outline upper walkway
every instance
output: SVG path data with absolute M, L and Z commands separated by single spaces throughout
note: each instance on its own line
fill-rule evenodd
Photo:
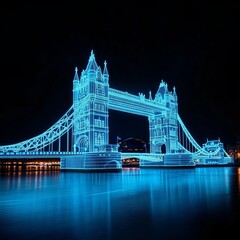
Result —
M 149 117 L 150 116 L 157 112 L 166 111 L 167 109 L 165 106 L 165 102 L 160 103 L 156 103 L 155 101 L 151 99 L 147 99 L 144 94 L 139 94 L 139 96 L 134 95 L 127 92 L 120 91 L 115 89 L 109 88 L 109 109 L 125 112 L 129 113 L 130 112 L 133 114 Z

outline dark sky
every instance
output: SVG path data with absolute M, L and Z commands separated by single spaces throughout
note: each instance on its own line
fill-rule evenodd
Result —
M 240 42 L 239 25 L 240 4 L 207 4 L 201 1 L 187 1 L 183 4 L 161 5 L 158 1 L 146 4 L 141 2 L 124 4 L 88 1 L 84 5 L 68 4 L 27 4 L 22 2 L 14 5 L 2 7 L 0 11 L 0 70 L 1 74 L 0 101 L 0 145 L 15 143 L 35 136 L 43 132 L 53 125 L 72 105 L 72 82 L 74 74 L 74 69 L 77 65 L 79 72 L 86 68 L 90 52 L 94 51 L 97 63 L 102 67 L 106 59 L 110 78 L 110 87 L 136 94 L 140 91 L 148 96 L 149 89 L 155 94 L 162 79 L 167 82 L 170 90 L 175 86 L 178 97 L 179 109 L 179 114 L 195 140 L 201 145 L 208 139 L 215 139 L 220 138 L 224 145 L 233 144 L 240 135 L 239 116 L 239 92 L 237 88 L 239 80 L 239 47 Z M 110 111 L 110 138 L 113 142 L 117 135 L 123 138 L 132 137 L 137 137 L 147 140 L 148 134 L 148 123 L 147 118 Z

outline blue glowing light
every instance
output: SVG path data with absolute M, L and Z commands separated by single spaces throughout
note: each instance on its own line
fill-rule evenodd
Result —
M 151 93 L 148 98 L 142 93 L 136 96 L 129 93 L 109 88 L 109 76 L 106 61 L 104 64 L 104 68 L 103 72 L 96 62 L 93 51 L 92 50 L 86 69 L 82 71 L 80 79 L 76 67 L 73 83 L 73 99 L 74 119 L 75 117 L 73 134 L 74 136 L 74 143 L 80 152 L 99 152 L 104 146 L 109 144 L 108 110 L 110 109 L 148 117 L 149 121 L 150 145 L 150 153 L 154 154 L 158 153 L 162 153 L 161 149 L 162 145 L 166 145 L 167 153 L 175 153 L 178 149 L 178 123 L 177 119 L 178 111 L 178 104 L 176 91 L 174 87 L 173 92 L 169 91 L 166 83 L 162 80 L 159 86 L 158 90 L 153 100 Z
M 5 146 L 0 146 L 0 157 L 3 155 L 10 158 L 17 155 L 22 156 L 36 157 L 43 156 L 61 156 L 61 169 L 121 169 L 121 159 L 129 157 L 137 157 L 140 161 L 140 166 L 195 166 L 195 164 L 210 164 L 214 163 L 219 164 L 232 162 L 234 160 L 228 156 L 220 140 L 216 140 L 209 141 L 201 147 L 193 138 L 182 121 L 178 113 L 178 99 L 175 86 L 171 92 L 166 82 L 162 80 L 154 96 L 150 90 L 148 96 L 142 92 L 136 95 L 118 90 L 109 87 L 109 75 L 107 67 L 107 62 L 105 60 L 103 70 L 97 63 L 93 51 L 91 51 L 87 66 L 79 75 L 77 66 L 75 72 L 73 80 L 73 104 L 64 116 L 45 132 L 35 137 L 19 143 Z M 109 109 L 143 116 L 148 118 L 149 124 L 149 135 L 150 153 L 120 153 L 118 150 L 118 143 L 119 137 L 117 137 L 117 143 L 109 143 Z M 61 138 L 67 135 L 67 150 L 62 151 Z M 57 143 L 58 150 L 53 150 L 53 143 Z

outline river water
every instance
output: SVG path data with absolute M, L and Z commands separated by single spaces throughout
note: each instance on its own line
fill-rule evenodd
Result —
M 168 168 L 150 169 L 128 168 L 124 169 L 120 172 L 70 172 L 50 171 L 0 172 L 0 240 L 19 240 L 51 240 L 73 239 L 90 240 L 94 239 L 109 240 L 127 239 L 131 240 L 144 239 L 148 240 L 153 239 L 216 239 L 224 234 L 231 236 L 237 233 L 240 219 L 240 167 L 198 167 L 196 168 Z

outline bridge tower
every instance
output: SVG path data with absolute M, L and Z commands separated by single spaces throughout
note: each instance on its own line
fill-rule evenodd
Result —
M 173 92 L 168 90 L 168 85 L 162 80 L 160 84 L 154 100 L 158 104 L 165 105 L 166 110 L 157 112 L 155 112 L 154 116 L 149 116 L 149 127 L 150 153 L 175 153 L 178 148 L 178 125 L 177 121 L 178 109 L 178 101 L 176 91 L 174 86 Z
M 73 129 L 73 147 L 75 152 L 98 152 L 101 148 L 109 143 L 108 111 L 109 93 L 108 94 L 109 86 L 109 77 L 106 60 L 104 63 L 103 73 L 101 69 L 97 64 L 92 50 L 86 69 L 82 71 L 81 76 L 79 81 L 78 71 L 75 67 L 75 75 L 73 81 L 73 97 L 74 119 L 75 119 Z

